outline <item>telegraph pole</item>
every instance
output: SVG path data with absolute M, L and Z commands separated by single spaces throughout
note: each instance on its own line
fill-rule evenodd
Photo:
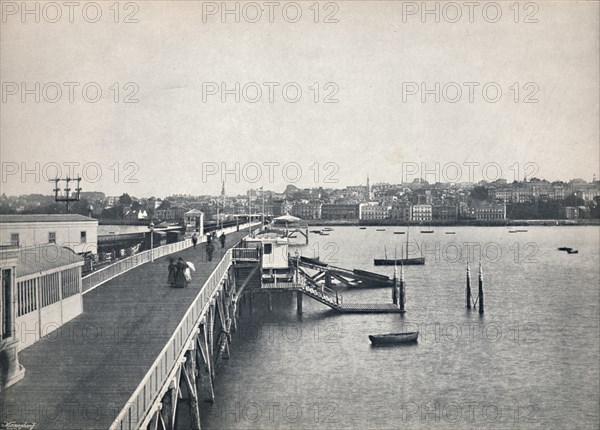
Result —
M 55 183 L 55 187 L 53 190 L 55 194 L 55 202 L 66 202 L 66 210 L 69 214 L 69 203 L 72 202 L 80 201 L 80 195 L 81 189 L 80 185 L 81 179 L 80 177 L 73 179 L 67 176 L 66 179 L 57 178 L 53 180 L 48 180 Z M 59 189 L 59 184 L 61 181 L 65 181 L 64 195 L 59 195 L 60 187 Z M 75 193 L 71 194 L 70 182 L 75 182 L 73 181 L 77 181 L 77 186 L 75 189 Z

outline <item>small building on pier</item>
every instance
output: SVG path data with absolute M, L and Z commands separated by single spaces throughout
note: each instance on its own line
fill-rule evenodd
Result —
M 259 249 L 262 277 L 262 281 L 267 283 L 274 282 L 289 282 L 292 276 L 292 272 L 289 265 L 289 242 L 286 237 L 282 237 L 276 233 L 263 233 L 255 237 L 247 238 L 245 247 Z
M 15 330 L 18 341 L 17 350 L 25 348 L 57 329 L 64 324 L 82 313 L 82 282 L 81 273 L 84 259 L 69 248 L 63 247 L 53 244 L 46 244 L 33 247 L 19 249 L 16 254 L 16 258 L 15 321 Z
M 15 215 L 0 215 L 0 245 L 4 248 L 19 248 L 54 244 L 70 248 L 76 253 L 84 256 L 97 254 L 97 244 L 98 220 L 77 214 L 45 214 L 25 215 L 17 214 Z

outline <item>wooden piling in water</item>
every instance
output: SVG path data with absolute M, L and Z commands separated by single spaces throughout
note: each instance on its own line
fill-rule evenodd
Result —
M 471 303 L 472 299 L 471 290 L 471 276 L 469 264 L 467 262 L 466 277 L 466 307 L 471 310 Z
M 392 288 L 392 302 L 394 305 L 398 305 L 398 287 L 397 272 L 397 268 L 395 265 L 394 267 L 393 281 Z
M 481 264 L 480 262 L 479 267 L 478 286 L 479 308 L 479 314 L 483 314 L 484 312 L 484 303 L 483 282 L 483 277 Z
M 297 291 L 296 294 L 297 312 L 298 314 L 302 314 L 303 308 L 303 294 L 301 291 Z
M 400 282 L 399 295 L 399 302 L 400 310 L 403 311 L 405 310 L 405 286 L 404 275 L 403 266 L 401 266 Z

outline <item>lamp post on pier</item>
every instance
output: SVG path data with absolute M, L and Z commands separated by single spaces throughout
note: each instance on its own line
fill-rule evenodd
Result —
M 155 261 L 154 260 L 153 251 L 153 238 L 154 224 L 155 223 L 151 222 L 148 227 L 150 232 L 151 251 L 151 262 Z
M 260 190 L 261 190 L 262 200 L 262 215 L 261 222 L 262 220 L 261 230 L 261 232 L 264 227 L 265 223 L 265 196 L 263 187 L 261 187 Z
M 249 192 L 248 197 L 249 195 L 248 202 L 248 213 L 249 233 L 253 232 L 252 231 L 251 225 L 252 209 L 251 204 L 252 206 L 252 189 L 250 189 Z

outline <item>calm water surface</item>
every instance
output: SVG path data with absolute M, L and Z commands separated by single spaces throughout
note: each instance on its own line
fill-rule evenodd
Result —
M 404 268 L 407 287 L 407 312 L 404 316 L 380 314 L 360 315 L 340 315 L 305 296 L 303 315 L 297 315 L 295 300 L 288 293 L 273 296 L 273 312 L 269 312 L 264 298 L 254 297 L 252 314 L 246 301 L 239 330 L 234 336 L 230 359 L 217 372 L 215 405 L 204 404 L 202 412 L 203 428 L 255 429 L 260 428 L 407 428 L 411 429 L 520 428 L 595 429 L 599 428 L 599 231 L 597 227 L 529 227 L 526 233 L 509 234 L 507 228 L 435 227 L 433 234 L 422 234 L 415 227 L 410 231 L 411 255 L 418 255 L 417 242 L 426 257 L 426 265 Z M 384 256 L 384 244 L 390 258 L 403 247 L 407 235 L 394 235 L 392 231 L 406 231 L 400 227 L 375 228 L 335 227 L 329 236 L 310 235 L 310 245 L 298 247 L 303 256 L 317 256 L 331 264 L 392 274 L 393 267 L 373 267 L 372 258 Z M 476 295 L 477 265 L 481 260 L 484 272 L 485 316 L 465 308 L 465 266 L 469 259 L 473 272 L 472 283 Z M 368 334 L 420 329 L 419 345 L 375 348 L 370 345 Z M 350 290 L 340 287 L 344 301 L 369 302 L 392 302 L 389 289 Z M 561 245 L 579 249 L 579 254 L 568 255 L 555 249 Z

